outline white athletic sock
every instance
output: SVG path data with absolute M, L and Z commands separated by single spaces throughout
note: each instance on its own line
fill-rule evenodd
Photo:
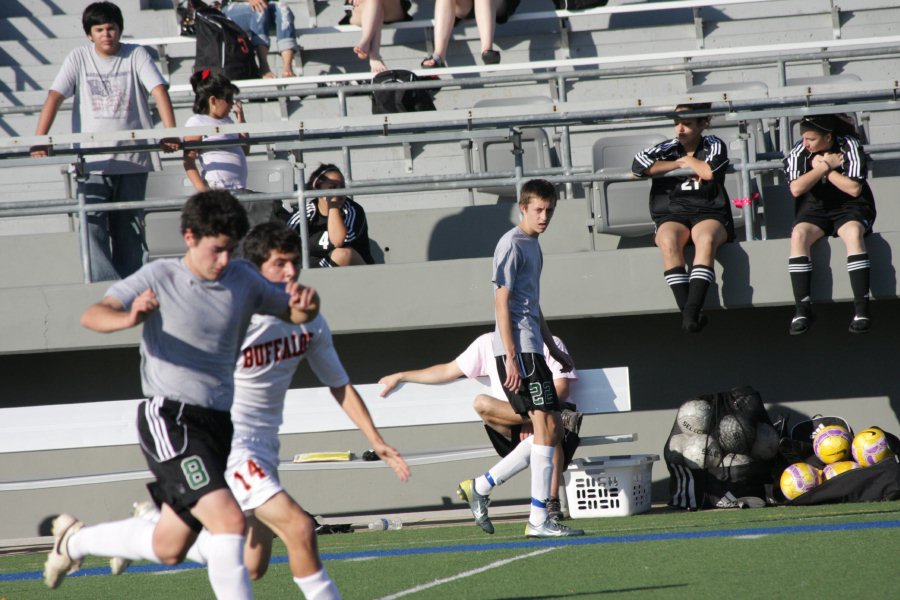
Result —
M 237 600 L 252 599 L 253 595 L 248 572 L 243 563 L 243 555 L 245 536 L 236 534 L 211 534 L 208 543 L 204 544 L 208 563 L 208 575 L 214 594 L 218 600 Z
M 194 543 L 189 549 L 186 555 L 186 559 L 199 564 L 208 564 L 208 544 L 212 541 L 213 537 L 207 529 L 202 529 Z
M 68 550 L 71 557 L 76 560 L 88 555 L 107 557 L 118 557 L 134 560 L 147 560 L 159 563 L 159 558 L 154 554 L 152 542 L 155 523 L 142 518 L 130 518 L 124 520 L 100 524 L 83 528 L 69 539 Z
M 493 486 L 499 486 L 529 466 L 531 459 L 533 440 L 533 436 L 529 436 L 526 440 L 520 442 L 511 452 L 492 467 L 487 473 L 493 481 Z M 478 480 L 476 480 L 476 491 L 480 494 L 486 495 L 478 488 Z M 487 477 L 483 477 L 488 484 Z
M 303 577 L 294 577 L 293 579 L 305 596 L 306 600 L 340 600 L 341 596 L 336 586 L 323 566 L 321 570 L 309 576 Z
M 533 525 L 540 525 L 547 520 L 546 500 L 550 497 L 551 477 L 552 479 L 554 447 L 534 444 L 532 449 L 531 458 L 531 507 L 529 522 Z

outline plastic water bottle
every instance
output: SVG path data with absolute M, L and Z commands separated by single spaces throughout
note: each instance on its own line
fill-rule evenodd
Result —
M 373 531 L 394 530 L 398 530 L 402 528 L 402 522 L 399 518 L 393 517 L 388 518 L 380 518 L 368 524 L 368 528 Z

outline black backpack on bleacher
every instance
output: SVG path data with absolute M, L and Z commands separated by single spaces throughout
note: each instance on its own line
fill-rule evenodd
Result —
M 194 11 L 194 29 L 196 37 L 196 47 L 194 71 L 208 69 L 213 73 L 222 73 L 231 80 L 255 79 L 260 76 L 249 34 L 219 10 L 207 5 L 201 0 L 190 0 Z
M 392 84 L 418 81 L 423 80 L 410 70 L 395 69 L 381 72 L 374 76 L 372 83 L 384 87 L 372 92 L 372 114 L 379 114 L 407 112 L 432 111 L 436 110 L 433 100 L 434 90 L 424 89 L 399 89 Z

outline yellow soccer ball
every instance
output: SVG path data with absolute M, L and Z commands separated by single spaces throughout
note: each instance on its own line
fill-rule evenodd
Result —
M 785 469 L 780 478 L 780 488 L 785 497 L 789 499 L 793 499 L 817 487 L 822 481 L 821 471 L 809 464 L 800 462 L 791 465 Z
M 815 434 L 813 440 L 814 453 L 824 464 L 830 464 L 841 461 L 848 461 L 851 457 L 851 436 L 848 430 L 842 426 L 838 425 L 829 425 L 820 428 Z
M 887 458 L 895 456 L 888 446 L 887 440 L 884 431 L 877 427 L 871 427 L 858 433 L 852 443 L 852 456 L 857 463 L 864 467 L 873 465 Z
M 841 461 L 829 464 L 823 469 L 823 474 L 826 481 L 838 475 L 847 471 L 861 468 L 859 464 L 854 461 L 847 460 L 845 461 Z

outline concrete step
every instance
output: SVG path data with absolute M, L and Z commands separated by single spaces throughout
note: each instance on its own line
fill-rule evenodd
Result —
M 96 0 L 66 0 L 55 2 L 49 2 L 45 0 L 4 0 L 0 6 L 0 17 L 8 18 L 13 17 L 26 17 L 30 16 L 41 18 L 57 15 L 76 15 L 80 17 L 85 8 Z M 138 12 L 149 7 L 152 0 L 116 0 L 116 4 L 122 11 L 127 23 L 127 16 Z
M 0 19 L 0 40 L 21 40 L 37 45 L 49 40 L 65 40 L 75 38 L 84 39 L 85 35 L 83 30 L 80 13 L 76 14 L 57 14 L 40 17 L 35 15 L 17 16 Z M 125 37 L 143 37 L 177 35 L 177 25 L 174 10 L 170 8 L 166 10 L 146 10 L 130 13 L 123 13 Z

